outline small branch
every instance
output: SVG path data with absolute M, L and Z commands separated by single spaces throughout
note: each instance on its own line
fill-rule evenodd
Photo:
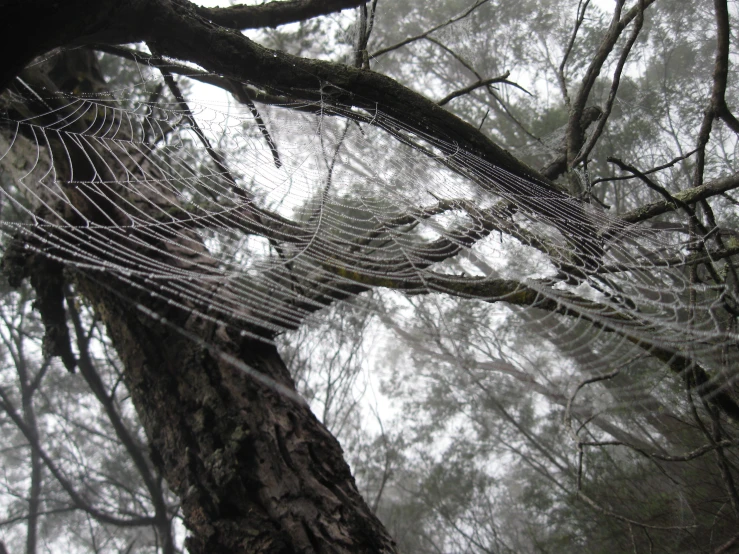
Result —
M 694 253 L 684 257 L 677 256 L 677 257 L 668 258 L 657 256 L 654 259 L 650 258 L 646 258 L 646 265 L 630 264 L 617 264 L 605 265 L 598 269 L 596 273 L 601 274 L 610 274 L 623 271 L 653 271 L 659 267 L 681 267 L 688 266 L 692 264 L 705 264 L 732 257 L 739 254 L 739 245 L 722 249 Z
M 672 167 L 679 162 L 684 160 L 691 156 L 697 152 L 697 148 L 685 154 L 675 158 L 669 162 L 642 172 L 645 175 L 649 175 Z M 592 181 L 590 186 L 593 186 L 602 182 L 612 182 L 626 180 L 630 180 L 636 178 L 635 174 L 628 176 L 619 176 L 599 178 Z
M 739 533 L 735 535 L 725 543 L 717 549 L 716 549 L 714 554 L 724 554 L 733 551 L 733 547 L 739 543 Z
M 721 430 L 718 415 L 715 409 L 707 403 L 705 398 L 700 395 L 702 403 L 711 420 L 711 430 L 708 429 L 699 416 L 692 395 L 692 391 L 702 384 L 702 377 L 695 371 L 695 367 L 691 365 L 686 372 L 685 379 L 687 398 L 693 418 L 698 427 L 711 444 L 717 447 L 714 450 L 721 475 L 729 497 L 735 516 L 739 516 L 739 496 L 727 461 L 721 444 Z M 691 277 L 691 286 L 695 281 L 695 266 L 692 266 Z M 691 308 L 694 303 L 695 295 L 691 287 Z
M 276 144 L 272 138 L 262 117 L 253 101 L 247 86 L 236 81 L 167 61 L 158 56 L 154 56 L 125 47 L 104 45 L 95 46 L 96 50 L 121 57 L 137 63 L 142 63 L 160 70 L 163 74 L 167 72 L 181 75 L 193 80 L 217 87 L 233 95 L 236 100 L 249 108 L 260 131 L 271 150 L 275 166 L 279 169 L 282 164 Z M 258 93 L 256 99 L 267 104 L 286 104 L 290 102 L 288 98 Z M 221 156 L 212 147 L 208 152 L 211 157 L 216 156 L 215 162 L 225 164 Z M 201 133 L 197 136 L 202 141 Z M 174 83 L 177 90 L 180 88 Z M 198 133 L 199 128 L 194 132 Z
M 667 201 L 674 204 L 675 208 L 680 207 L 686 212 L 690 219 L 690 225 L 696 229 L 701 233 L 702 237 L 695 242 L 691 240 L 691 244 L 695 244 L 699 250 L 706 252 L 706 239 L 719 228 L 715 225 L 712 231 L 707 230 L 698 218 L 693 208 L 688 204 L 676 198 L 661 186 L 632 166 L 623 162 L 617 158 L 609 157 L 608 161 L 617 165 L 624 170 L 630 171 L 646 184 L 650 188 L 658 192 L 665 197 Z M 719 284 L 723 282 L 712 262 L 704 264 L 706 268 L 710 273 L 715 282 Z M 729 312 L 733 313 L 733 308 L 725 300 L 724 304 Z M 724 246 L 721 241 L 720 246 Z
M 31 516 L 30 514 L 23 514 L 18 516 L 10 517 L 0 521 L 0 527 L 10 526 L 20 522 L 28 520 Z M 36 514 L 39 516 L 54 515 L 66 513 L 74 511 L 78 508 L 74 507 L 62 507 L 64 508 L 59 508 L 42 511 L 40 511 Z M 0 550 L 0 554 L 2 554 L 2 550 Z
M 272 154 L 274 165 L 278 170 L 282 165 L 278 149 L 260 113 L 251 98 L 246 87 L 239 83 L 232 81 L 232 90 L 237 100 L 247 106 L 252 114 L 257 126 L 268 145 Z
M 642 455 L 648 458 L 666 462 L 684 462 L 693 460 L 717 449 L 726 447 L 739 445 L 737 441 L 724 440 L 717 443 L 705 445 L 694 450 L 687 454 L 675 456 L 664 455 L 656 453 L 651 453 L 630 444 L 619 441 L 582 442 L 582 446 L 596 447 L 607 446 L 623 446 L 629 448 Z
M 578 449 L 582 443 L 572 427 L 571 414 L 572 405 L 579 391 L 586 385 L 614 378 L 620 373 L 620 368 L 617 368 L 609 373 L 585 379 L 579 383 L 568 400 L 565 411 L 564 418 L 564 424 L 569 429 L 573 439 L 578 445 Z
M 410 37 L 396 44 L 379 50 L 371 54 L 370 57 L 374 58 L 400 48 L 409 44 L 425 38 L 432 33 L 457 22 L 465 18 L 481 6 L 490 0 L 478 0 L 476 3 L 461 14 L 420 34 L 413 37 Z
M 667 527 L 650 525 L 626 517 L 616 513 L 601 506 L 582 491 L 582 470 L 584 453 L 583 446 L 598 446 L 619 445 L 624 444 L 618 441 L 606 441 L 595 443 L 581 441 L 577 433 L 572 426 L 571 411 L 572 405 L 578 392 L 585 386 L 589 384 L 614 378 L 621 370 L 618 368 L 606 374 L 585 379 L 576 387 L 567 403 L 564 419 L 564 423 L 571 435 L 577 446 L 577 496 L 584 501 L 595 510 L 605 515 L 643 528 L 656 529 L 683 529 L 695 526 L 671 526 Z M 627 364 L 632 362 L 628 360 Z
M 538 142 L 542 142 L 540 138 L 536 136 L 517 119 L 502 99 L 496 94 L 495 89 L 491 86 L 486 87 L 489 94 L 501 108 L 506 116 L 510 118 L 528 137 Z M 438 40 L 429 36 L 424 39 L 434 44 L 450 55 L 475 76 L 480 81 L 484 80 L 482 76 L 472 65 L 472 64 L 453 50 Z M 514 85 L 530 95 L 531 93 L 517 85 Z M 482 129 L 482 122 L 478 128 Z
M 507 80 L 510 75 L 510 71 L 506 71 L 503 75 L 488 79 L 478 81 L 466 87 L 457 90 L 449 94 L 437 102 L 438 106 L 443 106 L 455 98 L 469 93 L 481 87 L 486 87 L 495 83 L 503 83 L 515 86 L 520 88 L 517 84 Z
M 436 45 L 443 50 L 449 54 L 455 59 L 464 67 L 474 74 L 479 80 L 483 80 L 482 75 L 473 67 L 471 63 L 447 46 L 437 39 L 427 35 L 424 39 Z
M 578 491 L 578 496 L 590 506 L 597 511 L 607 516 L 645 529 L 662 530 L 682 530 L 694 528 L 697 526 L 695 525 L 679 526 L 659 526 L 646 524 L 626 517 L 618 514 L 601 506 L 584 493 L 582 491 Z
M 670 192 L 633 166 L 624 162 L 618 158 L 614 157 L 608 157 L 607 161 L 616 165 L 624 171 L 628 171 L 643 182 L 651 189 L 657 192 L 661 195 L 676 208 L 680 207 L 687 211 L 691 218 L 695 216 L 694 210 L 686 203 L 672 195 Z
M 177 101 L 180 108 L 183 112 L 185 117 L 189 122 L 194 132 L 209 155 L 216 165 L 218 169 L 232 187 L 237 187 L 236 181 L 227 167 L 225 160 L 222 155 L 212 148 L 210 142 L 201 129 L 171 72 L 166 67 L 159 67 L 168 88 Z M 157 54 L 151 46 L 153 54 Z
M 132 527 L 153 525 L 157 523 L 154 517 L 141 517 L 130 519 L 121 519 L 100 511 L 89 504 L 62 473 L 53 460 L 41 447 L 39 441 L 35 439 L 33 434 L 13 406 L 6 392 L 0 387 L 0 405 L 33 448 L 37 450 L 46 467 L 59 483 L 68 495 L 75 506 L 88 514 L 97 521 L 121 527 Z

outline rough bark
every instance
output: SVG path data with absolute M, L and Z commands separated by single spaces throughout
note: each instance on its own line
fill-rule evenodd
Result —
M 394 552 L 392 541 L 360 497 L 337 440 L 318 421 L 306 405 L 255 379 L 229 360 L 238 359 L 253 370 L 294 391 L 293 383 L 275 347 L 250 338 L 236 337 L 175 309 L 164 311 L 162 306 L 152 306 L 147 297 L 118 286 L 111 288 L 97 280 L 79 276 L 80 291 L 92 302 L 106 323 L 109 334 L 125 366 L 128 386 L 151 443 L 152 459 L 182 501 L 186 521 L 192 535 L 187 541 L 190 553 Z M 146 303 L 165 317 L 171 325 L 152 322 L 149 315 L 136 308 L 136 302 Z M 213 350 L 183 334 L 181 329 L 207 340 Z

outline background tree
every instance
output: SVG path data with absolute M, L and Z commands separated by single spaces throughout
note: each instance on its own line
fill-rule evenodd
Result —
M 169 493 L 148 459 L 146 443 L 124 387 L 119 361 L 100 335 L 99 322 L 83 316 L 73 301 L 68 305 L 75 336 L 79 375 L 72 375 L 52 359 L 40 357 L 43 335 L 41 323 L 31 308 L 31 292 L 26 287 L 18 293 L 5 293 L 3 309 L 4 381 L 0 394 L 4 416 L 3 431 L 6 441 L 3 453 L 4 489 L 7 511 L 3 526 L 16 530 L 7 544 L 10 551 L 35 552 L 45 550 L 176 552 L 173 519 L 177 515 L 178 503 Z M 25 535 L 25 550 L 20 546 Z
M 381 515 L 405 550 L 554 551 L 576 543 L 586 550 L 710 551 L 733 548 L 738 505 L 735 481 L 736 335 L 734 200 L 726 193 L 738 185 L 733 158 L 736 131 L 728 69 L 731 36 L 727 3 L 655 1 L 617 2 L 609 15 L 587 2 L 436 4 L 426 7 L 307 1 L 207 9 L 179 0 L 129 3 L 79 2 L 61 8 L 45 2 L 8 2 L 6 22 L 33 21 L 40 38 L 2 68 L 5 162 L 23 162 L 5 187 L 23 225 L 13 224 L 3 263 L 11 286 L 30 278 L 45 331 L 44 350 L 72 369 L 84 360 L 70 345 L 67 316 L 74 322 L 74 304 L 64 287 L 84 297 L 104 324 L 123 364 L 125 380 L 151 445 L 152 461 L 181 501 L 190 551 L 395 551 L 395 545 L 374 515 Z M 387 390 L 404 401 L 405 432 L 384 431 L 362 445 L 351 400 L 362 347 L 350 335 L 387 347 Z M 162 75 L 114 94 L 90 48 L 114 54 Z M 207 112 L 188 100 L 175 75 L 217 86 L 232 94 L 244 111 Z M 289 360 L 323 409 L 321 425 L 304 404 L 283 360 Z M 344 435 L 361 480 L 357 487 L 328 428 Z M 351 33 L 341 17 L 305 24 L 308 18 L 360 5 Z M 299 22 L 292 31 L 257 31 L 266 49 L 235 30 Z M 335 62 L 297 57 L 290 53 L 334 58 Z M 677 26 L 684 16 L 695 22 L 688 31 Z M 144 41 L 147 50 L 115 46 Z M 316 348 L 313 336 L 331 337 Z

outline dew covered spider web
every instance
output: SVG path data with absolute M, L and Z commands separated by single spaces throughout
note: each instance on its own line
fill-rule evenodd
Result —
M 713 395 L 733 385 L 737 360 L 736 305 L 731 250 L 689 234 L 652 228 L 614 218 L 596 206 L 577 201 L 529 177 L 518 176 L 427 132 L 422 124 L 410 126 L 377 109 L 365 110 L 334 104 L 329 96 L 296 103 L 271 90 L 269 103 L 260 102 L 257 88 L 242 82 L 241 93 L 256 99 L 241 106 L 194 97 L 184 102 L 162 93 L 166 83 L 156 70 L 143 65 L 139 82 L 112 90 L 59 92 L 51 82 L 20 77 L 2 99 L 0 162 L 2 166 L 2 233 L 39 253 L 112 288 L 120 281 L 152 301 L 130 300 L 155 323 L 161 303 L 170 304 L 232 332 L 269 341 L 340 304 L 354 303 L 370 311 L 374 305 L 356 301 L 371 288 L 395 292 L 404 297 L 458 298 L 493 306 L 503 314 L 521 314 L 555 338 L 560 352 L 575 359 L 582 344 L 597 344 L 598 360 L 589 360 L 591 374 L 608 373 L 633 362 L 635 350 L 660 360 L 673 374 L 699 367 L 708 380 L 703 384 Z M 669 212 L 669 201 L 656 196 L 652 208 Z M 388 324 L 404 328 L 403 312 Z M 674 220 L 688 220 L 678 209 Z

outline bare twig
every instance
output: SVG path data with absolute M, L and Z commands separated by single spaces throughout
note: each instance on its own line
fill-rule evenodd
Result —
M 247 106 L 252 114 L 257 126 L 270 149 L 275 167 L 279 169 L 282 165 L 281 160 L 277 146 L 268 129 L 259 111 L 253 101 L 248 91 L 247 87 L 232 80 L 232 90 L 237 100 Z
M 497 77 L 477 81 L 477 82 L 457 90 L 449 94 L 437 102 L 438 105 L 443 106 L 455 98 L 469 93 L 479 88 L 489 86 L 495 83 L 503 83 L 521 88 L 517 84 L 507 80 L 510 75 L 510 71 L 506 71 L 505 73 Z
M 645 205 L 625 213 L 619 216 L 619 221 L 630 223 L 637 223 L 674 210 L 678 208 L 680 203 L 691 204 L 710 197 L 724 193 L 727 191 L 739 188 L 739 174 L 735 174 L 730 176 L 721 178 L 702 185 L 681 191 L 672 195 L 679 203 L 665 200 Z
M 486 89 L 488 93 L 501 108 L 506 116 L 530 138 L 541 143 L 541 139 L 532 133 L 511 111 L 504 101 L 500 97 L 492 86 L 488 85 Z M 434 44 L 450 55 L 473 74 L 480 81 L 484 80 L 482 76 L 474 67 L 470 62 L 456 52 L 434 37 L 428 36 L 424 39 Z M 525 93 L 530 95 L 530 92 L 520 87 Z M 482 122 L 478 128 L 482 129 Z
M 630 172 L 644 183 L 651 189 L 657 192 L 665 198 L 669 202 L 673 204 L 675 208 L 679 207 L 687 211 L 691 217 L 695 217 L 695 212 L 687 203 L 674 196 L 663 187 L 654 181 L 645 174 L 633 166 L 615 157 L 607 157 L 607 161 L 616 165 L 622 170 Z
M 490 0 L 478 0 L 474 5 L 469 8 L 463 13 L 420 34 L 406 39 L 396 44 L 379 50 L 371 54 L 370 57 L 374 58 L 400 48 L 409 44 L 425 38 L 432 33 L 457 22 L 465 18 L 481 6 Z
M 733 551 L 733 547 L 739 543 L 739 533 L 735 535 L 725 543 L 715 550 L 715 554 L 724 554 Z
M 604 446 L 623 446 L 629 448 L 642 455 L 648 458 L 668 462 L 684 462 L 693 460 L 717 449 L 729 446 L 738 446 L 739 442 L 727 440 L 723 440 L 716 443 L 705 445 L 683 455 L 665 455 L 652 452 L 648 452 L 631 444 L 617 441 L 581 442 L 582 446 L 593 446 L 597 447 Z
M 614 378 L 620 373 L 620 368 L 617 368 L 609 373 L 585 379 L 579 383 L 568 400 L 565 411 L 564 418 L 564 423 L 571 433 L 573 440 L 579 445 L 583 444 L 572 427 L 572 419 L 571 415 L 572 405 L 579 391 L 586 385 Z
M 41 446 L 14 407 L 4 389 L 0 388 L 0 405 L 24 436 L 38 452 L 48 470 L 56 479 L 68 495 L 75 506 L 88 514 L 97 521 L 122 527 L 132 527 L 153 525 L 157 524 L 155 518 L 146 516 L 127 519 L 122 519 L 103 512 L 88 503 L 64 475 L 52 458 Z
M 257 91 L 250 93 L 248 86 L 230 79 L 177 64 L 156 56 L 121 46 L 99 45 L 94 49 L 113 55 L 125 58 L 136 63 L 144 63 L 149 66 L 159 69 L 162 74 L 170 73 L 170 82 L 165 77 L 168 87 L 172 90 L 170 83 L 174 83 L 177 91 L 180 89 L 171 77 L 172 73 L 181 75 L 193 80 L 217 87 L 230 93 L 241 103 L 248 107 L 258 127 L 271 151 L 275 165 L 279 169 L 282 164 L 277 147 L 261 115 L 253 101 L 253 97 L 266 104 L 288 104 L 290 99 L 279 96 L 273 96 Z M 217 151 L 209 147 L 209 143 L 198 127 L 194 129 L 201 143 L 205 139 L 208 144 L 206 149 L 220 170 L 225 162 Z M 189 109 L 180 91 L 180 96 L 185 106 Z M 194 121 L 191 112 L 188 121 Z M 315 111 L 308 108 L 303 108 L 307 111 Z
M 170 91 L 177 101 L 179 106 L 194 132 L 211 158 L 213 160 L 221 174 L 229 183 L 233 187 L 237 187 L 236 181 L 227 166 L 224 157 L 212 147 L 209 140 L 205 135 L 201 129 L 171 72 L 166 67 L 159 67 L 166 84 Z M 152 45 L 152 51 L 156 56 L 157 54 Z
M 693 528 L 697 525 L 673 526 L 664 526 L 652 525 L 637 521 L 616 513 L 601 506 L 588 496 L 581 491 L 578 491 L 578 497 L 587 503 L 592 508 L 606 516 L 646 529 L 663 530 L 684 530 Z
M 697 152 L 697 148 L 681 155 L 662 165 L 654 167 L 648 170 L 641 172 L 645 175 L 648 175 L 667 169 L 688 158 Z M 620 176 L 606 177 L 595 179 L 591 182 L 591 187 L 602 182 L 611 182 L 634 179 L 637 176 L 632 174 L 627 176 Z

